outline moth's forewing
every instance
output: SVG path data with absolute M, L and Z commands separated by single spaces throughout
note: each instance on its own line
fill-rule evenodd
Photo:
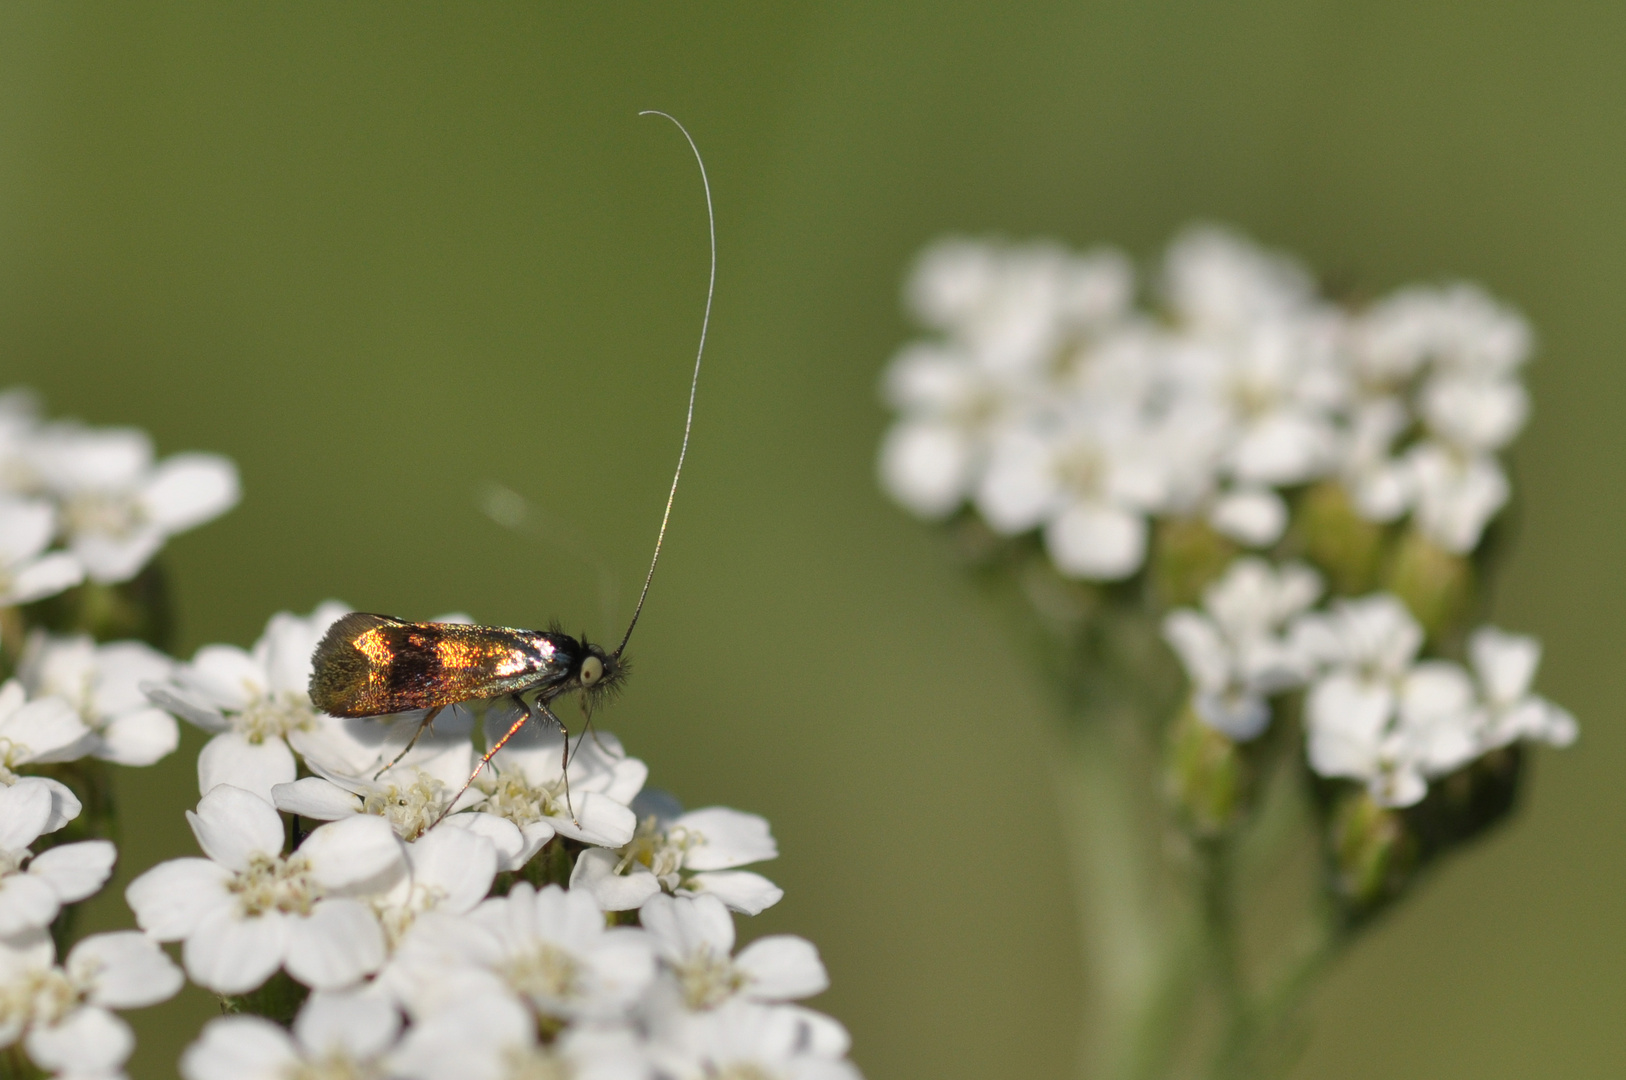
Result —
M 315 650 L 310 691 L 313 704 L 320 710 L 340 717 L 367 717 L 522 692 L 569 678 L 574 668 L 574 650 L 559 647 L 571 639 L 519 629 L 447 623 L 410 623 L 386 616 L 352 613 L 335 622 Z

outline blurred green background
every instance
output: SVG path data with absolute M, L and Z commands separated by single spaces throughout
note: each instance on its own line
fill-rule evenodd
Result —
M 848 1023 L 869 1078 L 1069 1076 L 1083 1003 L 1065 858 L 1045 765 L 1051 717 L 1036 678 L 934 538 L 875 491 L 876 371 L 909 330 L 896 302 L 903 268 L 921 243 L 947 230 L 1113 242 L 1145 257 L 1194 216 L 1230 221 L 1366 292 L 1448 275 L 1473 277 L 1527 311 L 1541 335 L 1533 423 L 1515 452 L 1523 524 L 1496 603 L 1497 621 L 1547 642 L 1540 688 L 1582 718 L 1581 744 L 1541 755 L 1517 823 L 1448 865 L 1343 961 L 1318 995 L 1301 1077 L 1614 1077 L 1626 1058 L 1626 770 L 1622 473 L 1626 267 L 1626 7 L 1594 3 L 938 3 L 916 4 L 71 6 L 0 7 L 0 375 L 43 391 L 53 413 L 149 428 L 163 450 L 218 449 L 240 462 L 248 497 L 232 515 L 169 546 L 185 655 L 206 641 L 251 642 L 273 610 L 307 610 L 327 596 L 416 618 L 460 608 L 490 622 L 564 622 L 607 638 L 594 569 L 556 547 L 499 529 L 475 509 L 487 481 L 511 485 L 614 567 L 627 608 L 648 554 L 674 455 L 705 278 L 705 225 L 694 166 L 674 129 L 635 112 L 664 107 L 691 125 L 712 170 L 721 254 L 713 343 L 667 555 L 634 647 L 639 671 L 610 724 L 687 804 L 729 803 L 770 817 L 784 853 L 769 871 L 788 893 L 752 930 L 806 933 L 823 949 L 835 987 L 818 1003 Z M 125 775 L 124 876 L 192 848 L 180 812 L 196 800 L 191 740 L 170 763 Z M 135 1077 L 163 1077 L 212 1004 L 198 993 L 140 1015 Z M 115 889 L 97 905 L 97 925 L 129 925 Z

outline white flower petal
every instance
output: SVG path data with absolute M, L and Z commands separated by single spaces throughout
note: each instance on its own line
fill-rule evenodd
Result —
M 703 842 L 690 848 L 684 857 L 684 868 L 691 870 L 723 870 L 777 858 L 778 851 L 767 821 L 760 816 L 724 807 L 709 807 L 685 813 L 673 822 L 673 828 L 680 827 L 700 837 Z
M 440 895 L 439 908 L 458 913 L 469 911 L 486 896 L 497 870 L 497 850 L 489 839 L 470 830 L 435 828 L 408 847 L 408 853 L 414 885 L 427 887 Z M 494 819 L 507 825 L 517 833 L 517 827 L 501 819 Z
M 942 518 L 956 510 L 965 497 L 971 465 L 971 452 L 963 435 L 949 426 L 929 423 L 904 422 L 896 425 L 888 433 L 881 449 L 879 472 L 882 486 L 896 501 L 915 514 L 928 519 Z
M 342 993 L 319 991 L 312 994 L 300 1011 L 294 1025 L 295 1036 L 308 1053 L 317 1058 L 333 1057 L 341 1053 L 358 1062 L 378 1056 L 393 1043 L 401 1027 L 401 1016 L 391 1003 L 374 994 Z
M 444 828 L 463 830 L 482 837 L 492 843 L 497 855 L 497 871 L 518 871 L 555 835 L 553 826 L 545 821 L 529 823 L 523 829 L 506 819 L 484 812 L 461 812 L 450 815 L 431 831 L 437 832 Z
M 187 818 L 201 848 L 211 859 L 232 870 L 240 871 L 247 867 L 252 856 L 278 856 L 284 844 L 283 821 L 269 802 L 258 795 L 238 787 L 222 784 L 214 787 L 199 801 L 197 812 L 187 812 Z
M 290 975 L 314 989 L 340 989 L 352 985 L 382 965 L 386 954 L 383 933 L 374 914 L 361 902 L 345 898 L 333 898 L 318 902 L 308 917 L 290 916 L 286 919 L 286 965 Z
M 241 994 L 261 986 L 282 964 L 286 937 L 285 922 L 292 921 L 274 910 L 250 917 L 240 916 L 233 904 L 213 907 L 203 915 L 183 945 L 183 963 L 193 982 L 222 994 Z
M 708 948 L 713 954 L 725 956 L 732 952 L 735 939 L 734 924 L 726 906 L 716 897 L 708 895 L 678 898 L 655 894 L 639 910 L 639 924 L 649 933 L 661 955 L 673 963 L 681 963 L 692 954 Z
M 70 552 L 84 567 L 89 579 L 104 584 L 122 583 L 134 577 L 162 547 L 165 537 L 162 531 L 150 525 L 137 527 L 127 533 L 116 536 L 102 533 L 76 533 L 69 541 Z
M 211 1020 L 204 1028 L 201 1038 L 187 1048 L 178 1064 L 183 1080 L 281 1080 L 299 1066 L 299 1056 L 292 1038 L 276 1024 L 256 1016 L 228 1016 Z
M 1529 690 L 1540 661 L 1541 647 L 1536 638 L 1505 633 L 1493 627 L 1484 627 L 1474 631 L 1469 640 L 1469 652 L 1475 673 L 1484 687 L 1487 700 L 1497 704 L 1510 704 L 1522 698 Z
M 73 903 L 95 894 L 110 877 L 117 855 L 114 845 L 107 840 L 90 840 L 54 847 L 35 857 L 29 865 L 28 874 L 39 878 L 49 885 L 62 903 Z
M 56 1024 L 35 1026 L 29 1031 L 25 1044 L 29 1056 L 38 1066 L 74 1077 L 97 1077 L 115 1073 L 128 1058 L 135 1045 L 134 1035 L 125 1023 L 104 1009 L 93 1006 L 84 1006 L 74 1010 Z
M 76 555 L 66 552 L 50 552 L 14 567 L 11 572 L 9 585 L 0 596 L 0 601 L 7 605 L 25 604 L 51 596 L 78 585 L 84 580 L 86 573 L 84 565 Z
M 750 982 L 744 991 L 745 996 L 754 1000 L 775 1001 L 795 1000 L 823 992 L 829 985 L 828 975 L 813 944 L 802 938 L 789 935 L 772 935 L 757 940 L 745 948 L 735 960 L 736 966 L 750 977 Z
M 207 702 L 198 693 L 175 686 L 156 683 L 142 684 L 142 689 L 152 704 L 211 733 L 229 730 L 230 724 L 220 710 Z
M 1070 507 L 1048 525 L 1045 531 L 1046 547 L 1059 570 L 1071 576 L 1094 580 L 1117 580 L 1130 576 L 1139 569 L 1145 557 L 1146 541 L 1146 522 L 1139 514 L 1104 504 L 1077 503 Z
M 1209 617 L 1189 609 L 1178 609 L 1165 616 L 1162 629 L 1164 638 L 1175 651 L 1193 684 L 1201 690 L 1216 692 L 1230 685 L 1232 661 L 1218 628 Z
M 550 817 L 549 821 L 556 833 L 587 843 L 616 849 L 631 840 L 636 829 L 638 819 L 629 808 L 595 792 L 586 792 L 573 795 L 577 816 L 575 821 L 566 816 Z
M 272 788 L 279 784 L 292 782 L 298 773 L 292 752 L 280 738 L 267 738 L 257 745 L 239 733 L 228 731 L 214 736 L 200 753 L 197 764 L 200 794 L 206 795 L 217 786 L 228 785 L 250 792 L 270 804 Z
M 52 811 L 52 792 L 43 785 L 31 784 L 17 784 L 10 787 L 0 787 L 0 850 L 20 852 L 27 848 L 44 832 Z
M 50 542 L 56 527 L 56 513 L 52 503 L 41 499 L 21 499 L 10 496 L 0 496 L 0 566 L 10 565 L 32 558 L 42 552 Z
M 247 707 L 252 699 L 269 691 L 268 678 L 263 666 L 251 655 L 238 647 L 227 645 L 210 645 L 199 649 L 191 663 L 183 667 L 178 676 L 182 689 L 196 695 L 212 707 L 239 711 Z
M 210 860 L 201 858 L 182 858 L 161 863 L 139 876 L 127 887 L 125 895 L 139 926 L 159 941 L 173 941 L 189 936 L 205 915 L 216 908 L 233 903 L 226 887 L 232 875 L 228 869 Z
M 218 455 L 199 453 L 184 453 L 171 456 L 160 463 L 144 486 L 140 500 L 147 517 L 166 533 L 172 534 L 187 530 L 215 518 L 235 505 L 241 496 L 236 466 L 228 459 Z
M 584 889 L 592 895 L 599 907 L 606 911 L 621 911 L 637 909 L 652 897 L 661 892 L 661 884 L 654 874 L 640 864 L 624 876 L 613 872 L 619 860 L 617 853 L 601 848 L 589 848 L 579 853 L 570 882 L 571 890 Z
M 1216 501 L 1209 514 L 1209 522 L 1218 532 L 1249 547 L 1266 547 L 1280 538 L 1286 527 L 1289 515 L 1285 502 L 1275 492 L 1268 489 L 1242 489 L 1223 495 Z
M 60 782 L 50 778 L 27 776 L 19 778 L 12 787 L 39 785 L 51 794 L 51 812 L 42 832 L 48 834 L 56 831 L 79 816 L 82 810 L 82 805 L 72 791 Z
M 151 937 L 135 930 L 90 935 L 73 947 L 64 965 L 69 977 L 80 986 L 89 986 L 88 1001 L 98 1006 L 121 1009 L 140 1008 L 166 1000 L 178 992 L 184 982 L 184 975 Z
M 0 937 L 16 935 L 24 931 L 47 926 L 56 915 L 62 903 L 53 888 L 42 879 L 26 873 L 12 873 L 0 878 Z
M 312 832 L 300 846 L 299 852 L 309 859 L 313 876 L 327 889 L 339 889 L 371 882 L 405 866 L 402 846 L 386 819 L 372 815 L 357 815 L 321 826 Z
M 362 812 L 363 806 L 361 797 L 321 777 L 303 777 L 295 782 L 276 784 L 272 790 L 273 803 L 278 810 L 321 821 L 339 820 Z
M 82 756 L 90 745 L 93 735 L 74 709 L 64 700 L 54 697 L 45 697 L 25 704 L 0 721 L 0 735 L 8 739 L 16 746 L 26 748 L 16 763 L 34 762 L 39 763 L 67 761 Z
M 101 729 L 99 746 L 94 752 L 95 757 L 118 764 L 137 767 L 151 765 L 172 753 L 179 745 L 179 731 L 175 719 L 166 712 L 156 708 L 145 708 L 114 717 Z
M 730 870 L 699 873 L 688 879 L 680 891 L 695 894 L 708 894 L 716 896 L 732 909 L 750 915 L 755 915 L 777 903 L 783 897 L 783 891 L 766 878 L 749 871 Z

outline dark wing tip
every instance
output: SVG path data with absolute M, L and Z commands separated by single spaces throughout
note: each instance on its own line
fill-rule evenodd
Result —
M 393 617 L 353 611 L 332 623 L 313 652 L 309 695 L 316 708 L 331 715 L 342 716 L 351 715 L 358 697 L 367 684 L 372 665 L 367 656 L 354 646 L 355 641 L 368 632 L 383 626 L 402 625 L 402 621 Z

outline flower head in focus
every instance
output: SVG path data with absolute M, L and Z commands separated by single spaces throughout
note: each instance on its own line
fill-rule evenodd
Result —
M 133 880 L 125 895 L 142 929 L 159 941 L 184 941 L 183 958 L 188 975 L 202 986 L 232 995 L 256 988 L 281 966 L 306 985 L 319 989 L 344 989 L 377 969 L 385 959 L 385 937 L 368 898 L 388 891 L 408 869 L 401 845 L 383 818 L 359 815 L 314 829 L 294 853 L 283 856 L 284 824 L 274 808 L 257 794 L 228 785 L 217 785 L 187 817 L 207 858 L 183 858 L 162 863 Z
M 814 946 L 805 939 L 789 935 L 772 935 L 757 939 L 737 956 L 732 955 L 735 937 L 734 919 L 724 904 L 714 896 L 674 897 L 658 894 L 646 901 L 640 910 L 640 922 L 650 936 L 664 968 L 672 977 L 667 984 L 674 992 L 669 1003 L 691 1012 L 710 1010 L 736 998 L 760 1002 L 790 1001 L 819 994 L 828 987 L 828 976 Z
M 784 893 L 769 880 L 741 867 L 777 857 L 777 848 L 766 819 L 725 807 L 711 807 L 668 816 L 655 812 L 645 814 L 631 840 L 619 850 L 590 849 L 580 854 L 572 875 L 571 888 L 589 890 L 607 911 L 636 909 L 658 893 L 714 895 L 732 910 L 754 915 L 778 902 Z

